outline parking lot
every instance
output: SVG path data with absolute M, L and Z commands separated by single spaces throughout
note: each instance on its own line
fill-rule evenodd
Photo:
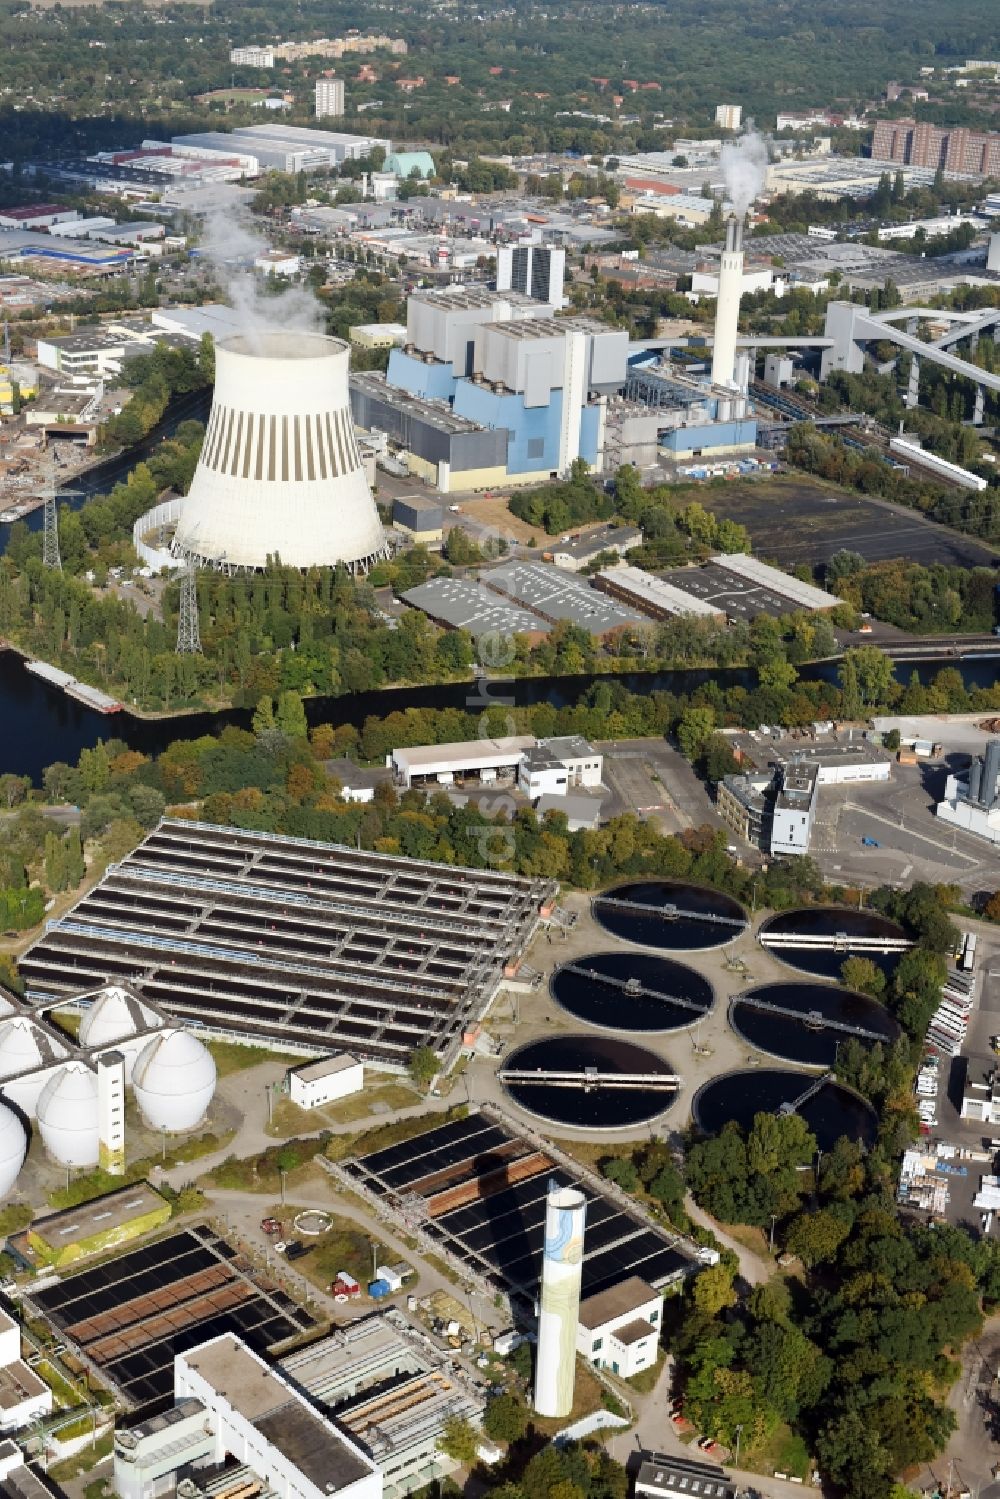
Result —
M 996 851 L 981 839 L 936 819 L 933 807 L 943 791 L 948 766 L 945 761 L 915 766 L 893 765 L 891 782 L 821 787 L 811 851 L 823 873 L 830 879 L 869 888 L 882 883 L 901 885 L 920 880 L 958 885 L 967 897 L 999 886 L 1000 880 Z M 876 846 L 864 845 L 863 838 L 871 838 Z
M 708 824 L 714 829 L 722 826 L 706 787 L 697 777 L 688 761 L 665 740 L 638 739 L 600 742 L 597 746 L 604 755 L 604 781 L 611 793 L 602 806 L 602 819 L 632 812 L 645 819 L 654 819 L 665 833 L 674 833 Z

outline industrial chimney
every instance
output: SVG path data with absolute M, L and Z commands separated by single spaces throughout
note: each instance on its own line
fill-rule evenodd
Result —
M 577 1337 L 582 1276 L 586 1199 L 583 1193 L 573 1187 L 561 1187 L 553 1179 L 548 1186 L 537 1341 L 534 1401 L 536 1413 L 548 1417 L 565 1417 L 573 1406 Z
M 295 568 L 342 565 L 359 572 L 387 554 L 385 536 L 363 468 L 354 431 L 348 387 L 349 350 L 345 342 L 316 333 L 262 332 L 225 338 L 216 344 L 216 377 L 213 404 L 195 474 L 177 525 L 173 551 L 200 564 L 233 572 L 265 569 L 272 557 Z
M 743 219 L 734 215 L 727 221 L 725 247 L 721 258 L 712 364 L 712 384 L 731 388 L 734 384 L 739 308 L 742 290 L 743 260 Z

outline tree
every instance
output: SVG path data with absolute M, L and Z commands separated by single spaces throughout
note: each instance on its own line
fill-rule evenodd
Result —
M 707 1316 L 715 1317 L 723 1310 L 736 1304 L 737 1297 L 733 1284 L 733 1271 L 725 1264 L 721 1262 L 716 1265 L 706 1267 L 699 1272 L 692 1283 L 691 1294 L 693 1303 L 697 1309 Z
M 630 1158 L 615 1156 L 600 1162 L 600 1170 L 602 1176 L 618 1185 L 626 1192 L 633 1192 L 639 1187 L 639 1176 L 636 1166 Z
M 802 1213 L 793 1220 L 785 1239 L 785 1245 L 789 1252 L 798 1256 L 808 1268 L 833 1258 L 850 1232 L 850 1219 L 829 1209 Z
M 417 1048 L 410 1054 L 408 1065 L 409 1076 L 418 1086 L 427 1087 L 438 1073 L 440 1064 L 437 1056 L 431 1047 L 426 1045 Z
M 871 959 L 860 957 L 850 957 L 841 965 L 841 980 L 845 987 L 877 998 L 884 992 L 886 985 L 885 975 Z
M 275 719 L 275 727 L 288 738 L 305 739 L 308 733 L 308 726 L 302 700 L 298 693 L 287 689 L 279 694 Z
M 275 728 L 274 702 L 270 696 L 264 695 L 258 702 L 252 717 L 252 731 L 258 737 Z
M 693 763 L 701 756 L 715 727 L 715 713 L 711 707 L 691 707 L 685 709 L 681 716 L 677 729 L 677 740 L 682 752 L 688 760 Z
M 486 1434 L 494 1440 L 502 1441 L 508 1444 L 519 1440 L 524 1436 L 529 1418 L 524 1403 L 511 1393 L 503 1393 L 487 1403 L 483 1419 L 483 1428 Z
M 449 1416 L 437 1441 L 440 1449 L 465 1467 L 470 1467 L 475 1464 L 480 1440 L 478 1432 L 468 1421 L 456 1416 Z

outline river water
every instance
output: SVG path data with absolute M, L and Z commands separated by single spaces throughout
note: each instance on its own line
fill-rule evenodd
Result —
M 26 671 L 19 655 L 0 650 L 0 771 L 28 775 L 37 781 L 45 766 L 59 759 L 74 764 L 81 750 L 113 736 L 144 753 L 157 753 L 172 741 L 220 731 L 227 724 L 249 727 L 250 711 L 237 709 L 144 720 L 124 712 L 111 716 L 99 715 Z M 574 703 L 594 682 L 617 681 L 638 694 L 655 691 L 689 692 L 709 679 L 724 685 L 753 685 L 753 672 L 696 670 L 595 677 L 531 678 L 490 683 L 490 702 L 526 706 L 547 702 L 557 708 Z M 334 698 L 315 697 L 305 701 L 309 723 L 352 724 L 360 728 L 366 718 L 409 708 L 482 708 L 474 686 L 468 682 L 382 690 Z M 968 687 L 992 685 L 999 671 L 993 660 L 934 660 L 900 663 L 897 674 L 905 682 L 915 669 L 925 682 L 945 665 L 958 667 Z M 836 672 L 836 662 L 803 669 L 803 676 L 832 677 Z

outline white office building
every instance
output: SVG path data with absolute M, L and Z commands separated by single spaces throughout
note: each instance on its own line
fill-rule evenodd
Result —
M 303 1109 L 312 1109 L 361 1091 L 363 1087 L 363 1064 L 351 1055 L 339 1052 L 318 1060 L 304 1063 L 290 1069 L 287 1074 L 288 1095 L 292 1103 Z
M 315 117 L 318 119 L 330 117 L 343 117 L 345 110 L 345 82 L 339 78 L 318 78 L 315 85 Z
M 21 1337 L 19 1324 L 4 1312 L 0 1311 L 0 1431 L 5 1433 L 16 1431 L 52 1411 L 52 1390 L 21 1358 Z
M 196 1401 L 202 1408 L 203 1433 L 191 1405 L 193 1429 L 185 1434 L 205 1462 L 218 1465 L 228 1459 L 245 1465 L 279 1499 L 382 1499 L 382 1472 L 357 1442 L 320 1411 L 282 1373 L 267 1364 L 232 1334 L 223 1334 L 175 1358 L 175 1399 L 179 1405 Z M 140 1428 L 115 1434 L 115 1486 L 122 1499 L 152 1499 L 164 1490 L 164 1474 L 157 1480 L 147 1468 L 147 1482 L 129 1482 L 129 1460 L 142 1470 L 150 1439 Z M 185 1442 L 173 1440 L 174 1482 L 179 1467 L 192 1462 Z M 155 1442 L 156 1468 L 169 1459 L 161 1438 Z M 137 1437 L 129 1458 L 128 1437 Z M 119 1486 L 120 1475 L 128 1487 Z
M 656 1290 L 638 1276 L 631 1276 L 618 1285 L 582 1301 L 580 1305 L 577 1344 L 578 1352 L 592 1364 L 628 1379 L 656 1362 L 661 1325 L 662 1298 Z

